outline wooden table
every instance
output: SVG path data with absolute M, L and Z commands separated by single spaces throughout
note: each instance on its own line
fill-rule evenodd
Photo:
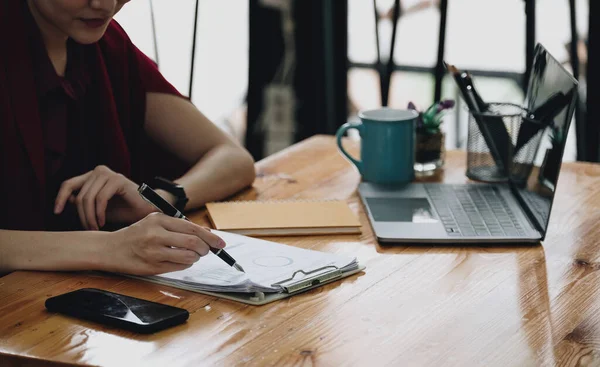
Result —
M 600 227 L 600 166 L 580 163 L 564 164 L 547 239 L 542 245 L 524 247 L 378 246 L 356 194 L 359 175 L 339 154 L 331 137 L 317 136 L 257 163 L 259 176 L 253 188 L 240 194 L 241 199 L 319 198 L 346 199 L 363 223 L 363 235 L 323 236 L 295 238 L 276 238 L 272 240 L 302 247 L 357 256 L 367 267 L 365 272 L 296 296 L 260 307 L 252 306 L 140 281 L 107 276 L 67 273 L 15 272 L 0 279 L 0 366 L 35 365 L 44 361 L 110 366 L 151 365 L 161 366 L 234 365 L 357 365 L 361 366 L 390 365 L 522 366 L 529 365 L 600 365 Z M 48 313 L 44 309 L 45 298 L 83 287 L 96 287 L 185 308 L 192 314 L 186 324 L 149 336 L 138 335 Z M 464 182 L 464 152 L 450 152 L 444 172 L 437 178 L 447 182 Z M 204 211 L 191 216 L 198 222 L 207 223 Z M 346 141 L 353 151 L 358 151 L 355 143 Z

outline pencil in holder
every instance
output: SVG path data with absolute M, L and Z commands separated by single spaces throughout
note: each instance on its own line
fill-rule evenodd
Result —
M 467 167 L 466 176 L 473 180 L 485 182 L 505 182 L 511 180 L 520 182 L 527 179 L 532 168 L 544 129 L 540 123 L 532 118 L 526 109 L 518 105 L 509 103 L 489 103 L 485 112 L 469 111 L 469 121 L 467 147 Z

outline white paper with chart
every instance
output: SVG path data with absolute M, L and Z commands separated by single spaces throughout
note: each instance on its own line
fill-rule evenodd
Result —
M 278 243 L 220 231 L 211 231 L 221 237 L 227 244 L 225 249 L 244 269 L 246 273 L 242 273 L 232 268 L 212 253 L 202 258 L 191 267 L 186 270 L 145 277 L 135 277 L 143 279 L 153 280 L 159 283 L 176 287 L 183 285 L 187 288 L 199 291 L 218 292 L 233 292 L 250 293 L 254 292 L 277 293 L 284 291 L 281 287 L 273 284 L 289 279 L 296 271 L 301 270 L 310 275 L 298 273 L 294 276 L 293 281 L 301 280 L 305 277 L 328 273 L 332 269 L 338 269 L 343 273 L 351 272 L 360 268 L 356 258 L 346 256 L 299 248 Z

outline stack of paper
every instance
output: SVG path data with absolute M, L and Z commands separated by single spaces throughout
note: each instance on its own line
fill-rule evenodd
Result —
M 249 293 L 257 292 L 270 293 L 278 293 L 283 291 L 282 287 L 273 284 L 290 279 L 296 271 L 301 270 L 313 276 L 330 271 L 336 267 L 343 273 L 353 272 L 359 269 L 359 264 L 355 258 L 299 248 L 231 233 L 213 230 L 212 232 L 221 237 L 227 244 L 225 250 L 246 270 L 245 274 L 234 269 L 212 253 L 202 258 L 191 267 L 186 270 L 139 278 L 154 281 L 158 283 L 191 290 L 214 292 Z M 307 276 L 299 272 L 294 278 L 294 282 Z

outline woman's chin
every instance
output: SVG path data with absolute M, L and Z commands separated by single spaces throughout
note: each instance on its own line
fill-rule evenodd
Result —
M 71 33 L 69 37 L 78 43 L 86 45 L 95 43 L 99 41 L 103 37 L 107 27 L 104 27 L 100 29 L 88 30 L 79 30 Z

